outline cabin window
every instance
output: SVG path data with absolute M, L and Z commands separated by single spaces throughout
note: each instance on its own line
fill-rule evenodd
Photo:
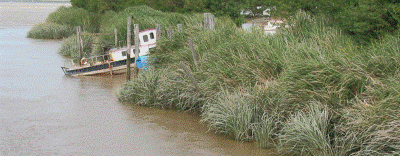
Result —
M 154 39 L 154 33 L 152 31 L 150 34 L 150 39 Z
M 127 56 L 127 51 L 122 51 L 122 56 Z
M 143 37 L 143 41 L 146 42 L 148 42 L 149 38 L 148 39 L 148 35 L 144 35 Z

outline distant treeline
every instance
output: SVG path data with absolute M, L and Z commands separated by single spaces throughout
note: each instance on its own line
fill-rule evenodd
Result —
M 238 26 L 244 21 L 244 17 L 239 13 L 244 10 L 248 10 L 252 12 L 256 15 L 261 13 L 264 9 L 271 8 L 271 16 L 287 18 L 291 16 L 298 10 L 303 10 L 310 13 L 311 15 L 322 14 L 326 15 L 328 18 L 332 18 L 335 23 L 331 23 L 338 26 L 346 33 L 356 37 L 361 42 L 367 42 L 398 30 L 400 19 L 400 0 L 327 0 L 323 1 L 317 0 L 189 0 L 101 0 L 71 0 L 72 6 L 83 8 L 91 12 L 102 13 L 111 10 L 118 12 L 123 10 L 128 7 L 142 5 L 147 5 L 157 10 L 165 12 L 174 12 L 187 13 L 196 12 L 200 13 L 205 12 L 210 12 L 218 16 L 230 16 Z

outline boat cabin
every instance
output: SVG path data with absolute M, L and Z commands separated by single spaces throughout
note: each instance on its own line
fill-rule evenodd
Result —
M 149 29 L 147 30 L 146 30 L 139 32 L 139 56 L 148 55 L 149 53 L 149 49 L 155 47 L 156 45 L 156 30 L 154 29 Z M 109 51 L 110 57 L 112 61 L 124 60 L 127 59 L 127 47 L 123 47 L 125 48 L 116 48 L 112 49 Z M 134 44 L 131 48 L 130 54 L 131 58 L 134 58 L 135 56 L 135 46 Z

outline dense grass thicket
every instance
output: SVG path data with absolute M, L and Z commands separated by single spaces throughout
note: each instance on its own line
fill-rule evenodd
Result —
M 76 33 L 75 29 L 71 28 L 71 27 L 55 23 L 49 23 L 51 22 L 47 23 L 43 23 L 36 25 L 28 32 L 27 36 L 28 38 L 43 39 L 61 39 L 67 36 L 69 36 Z
M 388 36 L 368 46 L 361 46 L 332 26 L 329 19 L 323 16 L 311 16 L 303 12 L 299 12 L 287 21 L 290 28 L 282 28 L 275 36 L 267 36 L 259 31 L 245 32 L 235 27 L 233 22 L 225 18 L 217 18 L 216 30 L 206 31 L 201 29 L 201 20 L 192 20 L 186 23 L 184 32 L 175 34 L 172 39 L 163 37 L 151 54 L 152 69 L 122 87 L 118 96 L 120 101 L 147 106 L 198 111 L 202 112 L 202 122 L 208 124 L 210 129 L 239 141 L 255 141 L 261 148 L 276 148 L 279 154 L 286 155 L 391 155 L 400 154 L 400 83 L 398 59 L 400 38 L 396 36 Z M 198 88 L 194 86 L 179 64 L 181 62 L 187 65 L 196 81 Z M 199 59 L 196 67 L 188 43 L 189 36 L 195 43 L 194 47 Z
M 69 7 L 62 6 L 56 11 L 50 14 L 47 18 L 45 22 L 34 26 L 28 33 L 27 37 L 31 38 L 48 39 L 59 39 L 66 38 L 76 33 L 76 27 L 81 26 L 83 31 L 92 32 L 98 32 L 101 20 L 100 15 L 88 12 L 87 10 L 81 8 Z

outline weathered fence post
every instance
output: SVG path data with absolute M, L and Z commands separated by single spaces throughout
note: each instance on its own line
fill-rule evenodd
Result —
M 200 89 L 199 88 L 194 78 L 187 67 L 186 66 L 182 60 L 180 63 L 179 63 L 181 67 L 184 71 L 187 76 L 188 76 L 192 83 L 195 87 L 196 90 Z
M 118 29 L 114 28 L 114 32 L 115 40 L 114 47 L 116 48 L 118 45 L 118 39 L 117 30 Z
M 156 24 L 156 39 L 158 42 L 161 36 L 161 25 L 160 24 Z
M 139 70 L 138 66 L 137 61 L 139 58 L 139 45 L 140 47 L 139 38 L 139 24 L 134 24 L 134 31 L 135 41 L 134 39 L 135 43 L 135 63 L 136 67 L 135 74 L 137 78 L 139 74 Z
M 209 20 L 210 20 L 209 24 L 210 22 L 210 29 L 213 30 L 214 30 L 215 26 L 214 15 L 210 13 L 209 16 L 210 16 Z
M 171 40 L 173 36 L 174 31 L 172 29 L 168 29 L 170 30 L 167 30 L 167 35 L 168 39 L 170 39 Z
M 194 63 L 196 67 L 198 66 L 197 59 L 197 55 L 195 51 L 194 50 L 194 45 L 193 40 L 190 36 L 188 39 L 189 46 L 193 57 Z
M 210 13 L 204 13 L 204 29 L 207 30 L 213 30 L 215 26 L 214 21 L 214 15 Z
M 131 23 L 132 17 L 128 17 L 127 22 L 127 56 L 126 63 L 127 67 L 126 78 L 127 81 L 130 81 L 131 73 L 131 66 L 130 68 L 131 63 L 131 59 L 130 55 L 131 49 Z
M 177 30 L 178 32 L 182 32 L 182 24 L 178 24 L 177 26 Z
M 77 28 L 77 41 L 79 48 L 79 58 L 82 59 L 83 55 L 83 45 L 81 37 L 81 28 L 79 25 Z M 79 60 L 79 65 L 82 65 L 81 60 Z

